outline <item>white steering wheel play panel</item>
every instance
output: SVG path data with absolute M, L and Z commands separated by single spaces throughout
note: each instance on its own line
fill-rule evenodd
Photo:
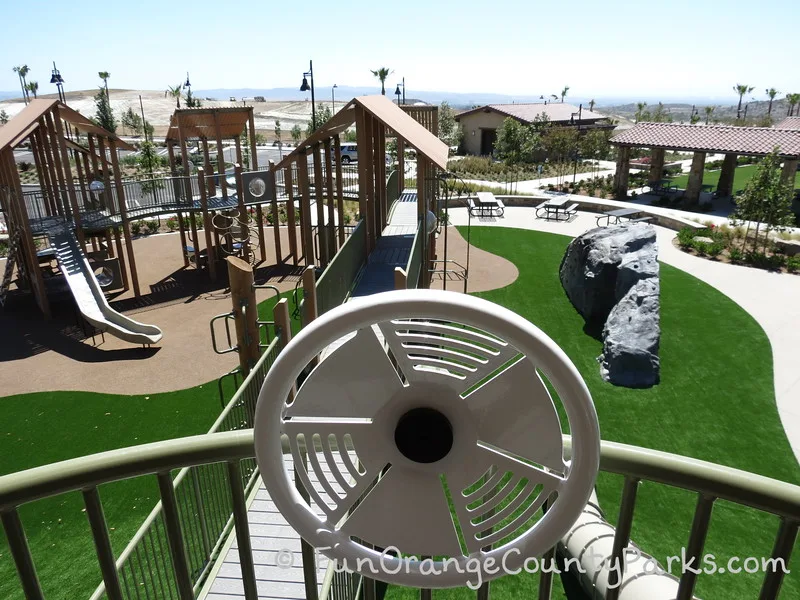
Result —
M 262 478 L 276 506 L 300 535 L 325 555 L 371 577 L 392 583 L 425 588 L 462 586 L 476 577 L 466 561 L 481 561 L 483 581 L 502 575 L 501 562 L 508 571 L 521 567 L 526 558 L 539 556 L 558 542 L 580 514 L 592 492 L 599 464 L 599 429 L 591 396 L 575 367 L 558 346 L 534 325 L 507 309 L 478 298 L 450 292 L 408 290 L 378 294 L 344 304 L 312 322 L 281 352 L 267 375 L 258 400 L 255 423 L 255 450 Z M 572 441 L 571 458 L 565 461 L 559 415 L 540 373 L 555 389 L 567 420 Z M 287 435 L 297 474 L 310 498 L 307 503 L 284 468 L 281 433 Z M 340 345 L 312 370 L 291 401 L 291 388 L 310 361 L 337 339 Z M 435 557 L 435 569 L 420 569 L 421 562 L 402 559 L 407 555 Z M 320 484 L 315 489 L 308 474 L 312 469 Z M 401 556 L 385 554 L 384 548 L 401 552 Z

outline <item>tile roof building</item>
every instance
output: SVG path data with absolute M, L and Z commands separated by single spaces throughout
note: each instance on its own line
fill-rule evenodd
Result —
M 464 149 L 467 154 L 480 155 L 492 155 L 497 130 L 506 118 L 513 118 L 524 124 L 530 124 L 540 115 L 545 114 L 551 123 L 560 126 L 573 126 L 588 130 L 595 128 L 613 129 L 614 127 L 604 115 L 567 103 L 523 103 L 519 104 L 497 104 L 487 105 L 462 112 L 454 117 L 461 124 L 464 134 Z

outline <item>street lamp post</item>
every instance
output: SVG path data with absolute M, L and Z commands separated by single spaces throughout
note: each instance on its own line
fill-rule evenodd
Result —
M 313 75 L 313 61 L 309 60 L 309 71 L 303 73 L 303 78 L 300 90 L 303 92 L 311 90 L 312 114 L 312 133 L 316 129 L 317 125 L 316 121 L 315 104 L 314 82 Z M 308 79 L 312 80 L 309 87 Z
M 331 89 L 332 105 L 332 115 L 335 114 L 335 89 L 338 87 L 337 84 L 334 84 Z
M 579 138 L 581 129 L 582 111 L 582 103 L 579 106 L 579 111 L 576 113 L 571 113 L 571 122 L 574 118 L 574 114 L 578 114 L 578 122 L 577 126 L 578 134 L 578 138 Z M 573 179 L 573 186 L 576 181 L 577 169 L 577 165 L 579 156 L 578 151 L 579 143 L 578 139 L 578 144 L 575 149 L 575 157 Z
M 53 62 L 53 68 L 50 83 L 57 86 L 59 101 L 66 104 L 65 94 L 63 90 L 64 81 L 59 71 L 56 66 L 55 62 Z
M 404 105 L 406 104 L 405 85 L 405 77 L 402 78 L 402 83 L 398 83 L 396 87 L 395 94 L 397 97 L 398 106 L 400 103 L 400 99 L 401 89 L 402 87 L 402 104 Z

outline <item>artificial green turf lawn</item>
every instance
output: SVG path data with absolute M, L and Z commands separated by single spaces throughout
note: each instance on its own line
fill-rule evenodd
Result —
M 762 328 L 743 309 L 712 287 L 676 268 L 661 264 L 661 384 L 650 389 L 638 390 L 616 387 L 602 381 L 596 357 L 602 352 L 602 343 L 583 332 L 584 323 L 567 298 L 559 282 L 558 271 L 569 237 L 517 229 L 472 227 L 471 240 L 475 246 L 512 261 L 519 269 L 519 278 L 506 288 L 475 294 L 513 310 L 537 325 L 564 349 L 584 377 L 596 404 L 602 438 L 698 458 L 799 484 L 800 470 L 784 433 L 775 405 L 771 348 Z M 696 497 L 686 492 L 647 482 L 640 485 L 631 539 L 664 564 L 667 556 L 677 555 L 687 543 Z M 705 551 L 716 555 L 720 566 L 731 556 L 769 557 L 778 525 L 777 519 L 740 506 L 718 503 L 715 507 Z M 747 599 L 758 597 L 762 574 L 699 576 L 696 594 L 703 598 Z M 537 577 L 524 574 L 492 582 L 493 598 L 535 597 Z M 622 482 L 619 476 L 601 474 L 598 480 L 599 501 L 609 521 L 616 522 Z M 781 598 L 800 597 L 800 579 L 794 573 L 786 577 Z M 434 591 L 434 598 L 474 598 L 474 593 L 465 589 Z M 391 585 L 387 597 L 391 600 L 411 598 L 414 591 Z M 798 551 L 789 568 L 800 571 Z M 562 597 L 556 587 L 553 598 Z
M 758 165 L 745 165 L 736 168 L 734 176 L 733 189 L 734 192 L 744 189 L 748 181 L 752 178 L 756 171 Z M 705 170 L 703 178 L 703 184 L 712 185 L 716 187 L 719 181 L 721 170 L 715 170 L 711 171 Z M 671 183 L 681 189 L 685 189 L 688 184 L 688 174 L 684 174 L 671 180 Z M 800 188 L 800 172 L 795 177 L 795 188 Z
M 64 391 L 27 394 L 0 398 L 3 417 L 0 421 L 0 475 L 113 449 L 203 433 L 209 429 L 222 411 L 216 380 L 206 384 L 185 390 L 156 394 L 131 396 Z M 46 598 L 87 598 L 102 581 L 81 494 L 70 493 L 21 506 L 20 513 Z M 100 492 L 114 552 L 118 557 L 159 499 L 156 479 L 152 475 L 101 486 Z M 16 571 L 0 527 L 0 600 L 23 599 Z M 259 318 L 270 319 L 275 300 L 267 300 L 259 304 Z M 234 391 L 228 378 L 227 399 L 231 398 Z M 211 343 L 209 338 L 197 343 Z

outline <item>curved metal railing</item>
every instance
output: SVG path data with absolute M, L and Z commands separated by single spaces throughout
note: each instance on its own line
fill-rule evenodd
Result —
M 185 554 L 182 529 L 170 472 L 175 469 L 210 464 L 223 464 L 226 468 L 246 598 L 255 598 L 255 574 L 249 540 L 246 501 L 239 462 L 253 458 L 253 430 L 221 432 L 142 445 L 69 460 L 0 477 L 0 515 L 26 598 L 44 598 L 18 511 L 19 506 L 39 499 L 75 491 L 82 492 L 108 599 L 113 600 L 129 597 L 123 594 L 97 489 L 101 484 L 141 476 L 155 476 L 158 481 L 172 566 L 169 570 L 180 599 L 193 598 L 195 593 Z M 688 547 L 689 555 L 702 553 L 714 501 L 724 500 L 776 515 L 781 519 L 772 554 L 772 559 L 782 559 L 788 564 L 800 520 L 800 487 L 765 477 L 698 460 L 612 442 L 602 442 L 601 470 L 623 475 L 626 480 L 614 548 L 620 558 L 628 542 L 626 538 L 633 517 L 636 483 L 649 481 L 689 490 L 699 495 Z M 784 572 L 778 569 L 765 574 L 760 599 L 777 598 Z M 679 598 L 692 598 L 694 578 L 683 575 Z M 550 586 L 545 583 L 540 586 L 539 599 L 550 598 Z

